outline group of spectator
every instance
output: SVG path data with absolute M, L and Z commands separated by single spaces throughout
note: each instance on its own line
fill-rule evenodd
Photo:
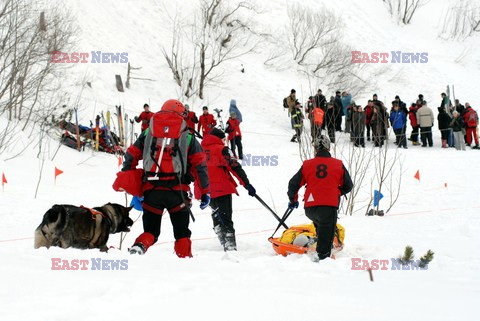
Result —
M 375 93 L 365 107 L 356 104 L 350 93 L 337 91 L 328 101 L 320 88 L 315 96 L 310 96 L 305 107 L 305 111 L 310 122 L 312 131 L 312 137 L 320 136 L 321 130 L 326 130 L 331 141 L 335 143 L 335 132 L 342 132 L 342 120 L 345 115 L 345 132 L 350 134 L 351 140 L 356 147 L 365 147 L 365 133 L 367 141 L 372 141 L 375 147 L 382 147 L 389 135 L 390 126 L 395 136 L 395 143 L 398 147 L 407 149 L 407 129 L 409 121 L 412 130 L 409 139 L 413 146 L 432 147 L 433 143 L 432 133 L 435 123 L 434 113 L 421 93 L 408 109 L 406 103 L 397 95 L 391 103 L 391 110 L 388 109 Z M 462 105 L 457 98 L 453 105 L 446 94 L 441 94 L 442 102 L 438 109 L 437 123 L 441 136 L 441 142 L 442 148 L 454 147 L 458 150 L 465 150 L 465 146 L 469 146 L 473 149 L 479 149 L 478 134 L 478 114 L 468 103 Z M 303 124 L 303 115 L 301 105 L 296 96 L 295 90 L 293 88 L 290 95 L 284 99 L 284 107 L 288 108 L 295 134 L 292 138 L 291 142 L 300 141 Z M 316 108 L 320 108 L 323 112 L 323 119 L 320 125 L 312 119 Z

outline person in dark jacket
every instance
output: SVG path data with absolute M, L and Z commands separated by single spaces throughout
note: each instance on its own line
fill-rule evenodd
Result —
M 375 93 L 372 97 L 372 101 L 374 105 L 381 107 L 383 104 L 383 102 L 379 100 L 378 99 L 377 93 L 376 95 Z
M 371 130 L 372 126 L 371 125 L 371 121 L 373 110 L 373 102 L 372 100 L 368 100 L 368 104 L 367 105 L 364 109 L 365 117 L 365 123 L 367 131 L 367 141 L 370 141 L 371 139 Z
M 327 104 L 326 98 L 322 93 L 322 89 L 318 89 L 317 93 L 314 97 L 314 107 L 318 107 L 326 111 L 326 102 Z
M 451 117 L 446 113 L 445 108 L 441 107 L 438 107 L 438 109 L 439 113 L 437 117 L 439 130 L 441 131 L 441 134 L 442 148 L 447 148 L 447 142 L 448 138 L 451 119 Z
M 393 110 L 390 115 L 390 122 L 396 136 L 396 141 L 397 147 L 402 147 L 406 149 L 407 149 L 406 139 L 405 134 L 406 114 L 402 111 L 404 110 L 400 110 L 400 107 L 397 102 L 394 102 L 393 106 Z
M 336 118 L 335 109 L 333 103 L 328 102 L 330 103 L 327 103 L 327 110 L 325 114 L 325 119 L 323 123 L 322 128 L 327 129 L 327 132 L 331 142 L 335 144 L 335 124 Z
M 172 223 L 175 240 L 174 249 L 179 258 L 192 257 L 189 224 L 190 210 L 189 185 L 194 179 L 199 188 L 201 201 L 200 208 L 204 209 L 208 206 L 210 199 L 210 189 L 207 171 L 206 156 L 196 138 L 186 130 L 186 124 L 184 120 L 181 127 L 185 129 L 179 141 L 180 156 L 186 163 L 187 172 L 180 177 L 169 180 L 160 178 L 157 174 L 160 159 L 153 159 L 154 152 L 152 148 L 153 136 L 150 127 L 142 133 L 134 144 L 129 147 L 124 157 L 122 172 L 135 170 L 140 160 L 143 160 L 144 178 L 142 189 L 144 200 L 142 204 L 143 210 L 143 233 L 137 237 L 133 245 L 129 250 L 129 254 L 143 254 L 157 241 L 160 234 L 163 213 L 166 208 Z M 185 111 L 183 104 L 177 100 L 172 99 L 166 101 L 160 110 L 164 112 L 171 112 L 184 117 Z
M 304 116 L 302 112 L 301 105 L 298 101 L 297 101 L 291 115 L 293 122 L 295 133 L 292 138 L 290 142 L 296 142 L 296 139 L 298 139 L 298 143 L 301 143 L 301 136 L 303 129 L 303 124 Z
M 352 108 L 351 118 L 352 124 L 352 129 L 354 142 L 354 146 L 357 147 L 362 146 L 360 147 L 365 147 L 365 125 L 366 119 L 365 114 L 361 106 L 354 105 Z
M 141 130 L 142 132 L 148 128 L 149 127 L 150 119 L 153 117 L 154 113 L 149 111 L 149 106 L 148 104 L 144 104 L 143 109 L 144 107 L 144 111 L 138 116 L 134 117 L 134 120 L 138 123 L 142 122 L 141 123 Z
M 317 242 L 316 255 L 312 257 L 312 261 L 318 261 L 331 257 L 331 253 L 337 220 L 337 213 L 341 196 L 350 192 L 353 188 L 353 184 L 350 176 L 342 161 L 331 157 L 329 152 L 330 148 L 330 142 L 327 136 L 322 135 L 314 140 L 315 158 L 304 161 L 300 169 L 290 180 L 288 186 L 289 209 L 297 208 L 299 204 L 298 199 L 298 191 L 304 185 L 306 185 L 304 200 L 305 213 L 307 217 L 313 221 L 316 230 L 317 238 Z
M 375 105 L 374 103 L 371 121 L 372 130 L 373 134 L 373 140 L 375 147 L 382 147 L 386 138 L 386 123 L 387 119 L 386 117 L 386 113 L 381 105 Z
M 237 178 L 241 185 L 247 189 L 250 196 L 256 196 L 255 188 L 251 185 L 245 172 L 234 156 L 231 150 L 225 144 L 225 135 L 219 128 L 214 128 L 204 138 L 201 145 L 209 157 L 207 158 L 208 174 L 210 183 L 211 203 L 212 210 L 213 228 L 219 239 L 220 243 L 224 248 L 224 251 L 237 251 L 234 224 L 232 220 L 232 194 L 238 194 L 236 187 L 237 185 L 231 175 L 232 174 Z
M 342 132 L 341 126 L 342 122 L 342 116 L 344 115 L 343 110 L 343 106 L 342 102 L 341 95 L 340 91 L 336 91 L 336 95 L 334 101 L 335 121 L 335 130 L 341 132 Z
M 464 135 L 463 130 L 464 132 L 464 123 L 463 119 L 458 111 L 454 110 L 456 111 L 453 111 L 453 117 L 450 123 L 450 127 L 452 128 L 454 137 L 454 144 L 456 149 L 459 150 L 466 150 Z

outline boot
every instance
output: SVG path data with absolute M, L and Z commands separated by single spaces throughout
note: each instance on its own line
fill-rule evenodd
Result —
M 447 140 L 443 139 L 442 140 L 442 148 L 447 148 Z
M 191 242 L 190 238 L 185 237 L 179 239 L 175 241 L 174 248 L 175 252 L 179 258 L 181 258 L 192 257 L 191 246 Z
M 236 245 L 236 241 L 235 234 L 232 232 L 227 232 L 225 235 L 225 241 L 224 250 L 227 251 L 235 251 L 237 250 Z
M 156 241 L 155 237 L 150 233 L 146 232 L 144 232 L 136 239 L 133 246 L 129 249 L 129 253 L 132 254 L 137 254 L 142 255 L 147 251 L 149 247 L 155 243 Z
M 213 229 L 214 231 L 217 235 L 219 240 L 222 247 L 225 247 L 225 241 L 226 243 L 225 236 L 225 232 L 220 225 L 215 225 Z

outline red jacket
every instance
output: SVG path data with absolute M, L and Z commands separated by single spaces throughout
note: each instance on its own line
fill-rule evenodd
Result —
M 195 124 L 199 122 L 199 121 L 195 113 L 196 112 L 190 111 L 185 118 L 186 124 L 187 122 L 187 127 L 189 128 L 191 132 L 193 132 L 195 128 Z
M 229 148 L 225 146 L 222 140 L 216 136 L 207 134 L 203 139 L 201 145 L 207 156 L 208 175 L 210 184 L 210 193 L 212 198 L 216 198 L 222 196 L 232 194 L 238 194 L 236 187 L 237 185 L 231 174 L 232 174 L 237 178 L 241 185 L 247 185 L 249 182 L 247 177 L 241 166 L 235 159 Z
M 470 107 L 467 107 L 463 116 L 464 122 L 466 127 L 469 128 L 476 128 L 478 125 L 478 117 L 476 111 L 474 110 Z
M 238 119 L 234 119 L 230 118 L 227 122 L 227 128 L 226 132 L 228 133 L 228 140 L 231 140 L 238 136 L 241 137 L 240 122 Z
M 365 113 L 365 123 L 367 126 L 370 125 L 371 120 L 372 116 L 372 111 L 373 113 L 372 107 L 367 105 L 364 109 Z
M 353 186 L 350 176 L 348 172 L 343 165 L 342 161 L 331 157 L 329 152 L 322 150 L 317 153 L 315 158 L 303 162 L 303 166 L 292 178 L 289 183 L 288 196 L 291 201 L 296 201 L 298 197 L 298 191 L 303 185 L 307 185 L 304 197 L 305 208 L 316 206 L 330 206 L 338 208 L 340 196 L 350 192 Z
M 412 127 L 414 128 L 418 126 L 417 118 L 416 117 L 416 113 L 418 109 L 418 107 L 410 107 L 409 110 L 409 119 Z
M 142 132 L 148 128 L 149 127 L 150 119 L 153 117 L 154 113 L 152 112 L 148 112 L 148 113 L 144 111 L 137 117 L 135 117 L 135 120 L 137 123 L 142 122 L 141 127 Z
M 204 136 L 209 133 L 212 128 L 216 125 L 216 120 L 215 120 L 213 115 L 211 114 L 204 115 L 202 114 L 199 118 L 198 126 L 197 131 L 200 131 L 200 128 L 202 128 L 202 135 Z

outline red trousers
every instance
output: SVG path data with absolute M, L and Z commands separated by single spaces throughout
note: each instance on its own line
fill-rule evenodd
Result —
M 472 144 L 472 133 L 475 141 L 476 146 L 477 145 L 479 145 L 478 137 L 477 136 L 476 128 L 466 128 L 466 132 L 467 144 L 470 145 Z

